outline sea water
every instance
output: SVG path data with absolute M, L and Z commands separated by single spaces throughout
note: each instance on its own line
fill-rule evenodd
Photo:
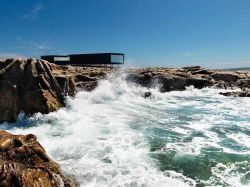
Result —
M 107 79 L 100 81 L 97 88 L 91 92 L 80 91 L 74 98 L 66 97 L 67 106 L 56 112 L 45 115 L 38 114 L 28 119 L 20 119 L 16 124 L 1 124 L 2 128 L 14 134 L 25 134 L 32 133 L 37 136 L 38 140 L 52 158 L 59 163 L 63 171 L 80 182 L 81 186 L 160 186 L 238 186 L 250 186 L 250 98 L 228 97 L 219 95 L 220 90 L 211 88 L 197 89 L 189 87 L 184 91 L 175 91 L 164 93 L 160 93 L 156 85 L 151 89 L 144 88 L 125 81 L 126 74 L 110 75 Z M 149 91 L 153 94 L 148 98 L 143 97 L 144 93 Z

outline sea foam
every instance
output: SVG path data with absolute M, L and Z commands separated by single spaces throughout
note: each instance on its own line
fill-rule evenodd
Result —
M 166 93 L 160 93 L 156 87 L 151 89 L 144 88 L 125 81 L 125 74 L 114 74 L 104 80 L 100 81 L 97 88 L 91 92 L 80 91 L 74 98 L 67 97 L 67 106 L 56 112 L 45 115 L 38 114 L 27 120 L 21 120 L 14 125 L 8 124 L 3 127 L 12 133 L 21 134 L 33 133 L 37 136 L 39 141 L 50 156 L 60 164 L 64 172 L 78 180 L 82 186 L 194 186 L 198 184 L 211 185 L 241 186 L 249 184 L 249 172 L 241 168 L 250 163 L 250 147 L 249 143 L 250 129 L 250 98 L 239 98 L 225 97 L 217 94 L 222 90 L 206 88 L 200 90 L 190 87 L 185 91 L 174 91 Z M 143 94 L 149 90 L 153 95 L 149 98 L 144 98 Z

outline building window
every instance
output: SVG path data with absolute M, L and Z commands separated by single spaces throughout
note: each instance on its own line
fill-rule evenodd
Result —
M 124 59 L 123 60 L 123 55 L 111 55 L 111 63 L 123 63 Z
M 70 57 L 54 57 L 54 61 L 70 61 Z

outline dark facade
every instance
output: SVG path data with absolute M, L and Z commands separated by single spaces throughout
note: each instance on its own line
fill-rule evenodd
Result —
M 124 64 L 124 54 L 120 53 L 96 53 L 94 54 L 73 54 L 64 56 L 60 55 L 51 55 L 41 56 L 41 59 L 49 61 L 50 63 L 54 63 L 60 65 L 69 65 L 67 64 L 74 65 L 105 65 L 120 64 Z

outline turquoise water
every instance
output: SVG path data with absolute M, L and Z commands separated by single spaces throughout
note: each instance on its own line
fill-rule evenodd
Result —
M 64 172 L 74 177 L 84 186 L 238 186 L 250 186 L 250 98 L 241 98 L 225 97 L 218 94 L 222 90 L 207 88 L 199 90 L 190 87 L 185 91 L 177 91 L 166 93 L 160 93 L 156 87 L 150 90 L 125 82 L 124 75 L 113 75 L 112 77 L 100 82 L 98 87 L 93 92 L 79 92 L 75 98 L 67 98 L 67 107 L 56 112 L 45 115 L 38 114 L 27 120 L 21 120 L 15 124 L 2 124 L 3 127 L 13 133 L 32 133 L 37 135 L 39 141 L 45 148 L 50 156 L 60 164 Z M 146 91 L 152 91 L 152 97 L 146 99 L 141 96 Z

